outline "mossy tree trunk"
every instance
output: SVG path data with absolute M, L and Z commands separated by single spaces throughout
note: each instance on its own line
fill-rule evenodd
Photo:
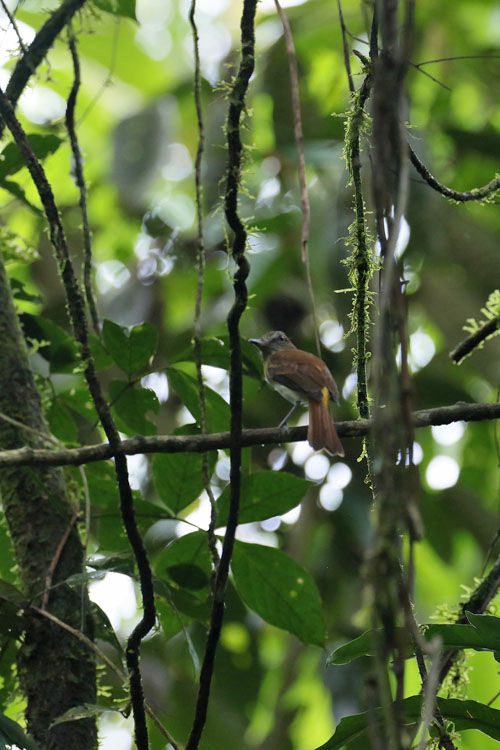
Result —
M 92 639 L 92 624 L 87 593 L 71 588 L 63 582 L 71 575 L 83 572 L 83 550 L 76 526 L 69 488 L 63 470 L 56 468 L 5 468 L 0 471 L 0 487 L 1 499 L 13 546 L 21 588 L 31 606 L 41 608 L 44 603 L 49 612 L 74 628 L 82 630 Z M 51 727 L 52 722 L 70 708 L 85 703 L 96 703 L 96 671 L 93 656 L 85 645 L 68 632 L 28 607 L 26 611 L 26 630 L 19 650 L 18 661 L 20 686 L 26 698 L 28 730 L 44 750 L 92 750 L 98 745 L 95 722 L 89 719 L 67 722 Z M 43 416 L 41 401 L 29 363 L 26 345 L 23 337 L 3 263 L 0 256 L 0 413 L 31 429 L 27 430 L 0 418 L 0 449 L 47 446 L 42 436 L 49 433 Z M 44 598 L 47 576 L 53 559 L 57 561 L 48 595 Z

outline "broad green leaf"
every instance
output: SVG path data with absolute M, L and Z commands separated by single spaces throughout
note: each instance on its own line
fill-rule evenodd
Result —
M 173 610 L 205 624 L 209 622 L 211 611 L 211 597 L 202 598 L 199 594 L 177 586 L 172 584 L 164 578 L 154 577 L 155 592 L 166 600 L 173 609 Z
M 24 612 L 28 604 L 27 600 L 17 588 L 7 581 L 0 579 L 0 609 L 1 613 L 0 622 L 0 639 L 2 654 L 7 645 L 10 640 L 19 638 L 26 628 L 26 621 Z
M 25 301 L 31 302 L 35 304 L 40 304 L 44 301 L 40 295 L 31 293 L 26 290 L 24 282 L 14 278 L 10 278 L 9 281 L 10 285 L 13 295 L 16 300 Z
M 12 180 L 4 180 L 0 182 L 0 188 L 8 192 L 31 210 L 38 217 L 44 218 L 44 214 L 43 211 L 29 201 L 26 196 L 24 189 L 16 182 Z
M 175 585 L 193 592 L 208 588 L 212 571 L 211 558 L 208 543 L 207 533 L 203 531 L 199 531 L 185 535 L 171 542 L 158 556 L 155 562 L 154 567 L 156 574 L 161 577 L 167 576 Z
M 88 566 L 93 568 L 97 571 L 104 572 L 112 572 L 119 573 L 130 576 L 133 576 L 135 571 L 135 560 L 131 551 L 123 551 L 125 552 L 115 553 L 108 555 L 100 556 L 94 560 L 88 562 Z
M 37 750 L 38 746 L 36 742 L 26 734 L 19 724 L 3 714 L 0 714 L 0 743 L 3 742 L 10 746 L 11 745 L 15 745 L 21 750 Z
M 109 385 L 109 393 L 112 404 L 112 412 L 117 424 L 118 429 L 130 435 L 152 435 L 157 433 L 156 425 L 145 417 L 148 412 L 158 413 L 159 403 L 155 393 L 150 389 L 133 386 L 126 381 L 112 381 Z
M 70 412 L 60 400 L 56 397 L 51 404 L 47 416 L 51 432 L 57 439 L 66 442 L 76 442 L 78 433 L 76 424 Z
M 169 367 L 167 371 L 167 375 L 171 385 L 181 400 L 199 423 L 200 411 L 198 386 L 197 379 L 176 368 Z M 220 395 L 208 387 L 205 387 L 206 417 L 208 431 L 219 432 L 229 430 L 230 416 L 230 411 L 229 406 Z
M 303 642 L 320 646 L 324 645 L 325 629 L 321 600 L 313 578 L 305 569 L 281 551 L 267 546 L 245 543 L 236 541 L 232 561 L 232 568 L 235 587 L 245 603 L 265 620 L 271 624 L 286 630 L 298 636 Z
M 13 605 L 19 608 L 26 608 L 29 604 L 22 592 L 12 584 L 6 580 L 0 579 L 0 599 Z
M 94 602 L 90 602 L 95 631 L 95 637 L 105 641 L 118 651 L 121 659 L 123 656 L 123 648 L 106 613 Z
M 130 377 L 146 369 L 157 348 L 158 336 L 156 328 L 150 322 L 145 322 L 130 329 L 119 325 L 109 320 L 104 320 L 102 333 L 105 347 L 118 367 Z
M 471 700 L 462 701 L 457 699 L 450 699 L 438 698 L 437 703 L 443 718 L 453 721 L 455 728 L 459 732 L 470 729 L 476 729 L 496 740 L 500 740 L 500 711 Z M 339 750 L 358 737 L 368 732 L 369 721 L 373 721 L 372 713 L 368 719 L 368 713 L 364 712 L 343 718 L 339 723 L 334 733 L 330 739 L 315 750 Z M 403 717 L 409 725 L 419 722 L 421 715 L 423 698 L 419 696 L 413 696 L 404 700 L 401 707 Z M 383 719 L 383 709 L 377 707 L 374 711 L 375 719 L 379 721 Z
M 94 361 L 95 366 L 97 370 L 103 370 L 109 368 L 114 364 L 114 360 L 108 353 L 99 338 L 94 334 L 89 334 L 89 345 Z
M 99 424 L 99 420 L 91 397 L 87 387 L 69 387 L 71 388 L 58 394 L 58 398 L 78 414 L 88 420 L 92 423 Z
M 174 514 L 186 507 L 199 497 L 204 488 L 202 468 L 202 455 L 193 453 L 179 453 L 175 454 L 155 454 L 153 458 L 153 478 L 155 487 L 159 497 L 164 505 Z M 217 455 L 213 452 L 208 457 L 208 471 L 210 477 L 213 472 Z
M 50 320 L 40 315 L 33 315 L 24 312 L 20 317 L 22 322 L 25 337 L 41 343 L 39 351 L 42 356 L 50 362 L 50 372 L 65 373 L 72 373 L 79 362 L 78 348 L 74 339 L 64 330 Z
M 240 504 L 239 523 L 257 522 L 285 513 L 298 505 L 312 483 L 289 473 L 272 471 L 261 471 L 243 477 L 240 498 Z M 226 526 L 228 517 L 230 493 L 229 484 L 217 500 L 217 527 Z
M 450 650 L 470 648 L 477 650 L 491 650 L 495 652 L 500 651 L 500 618 L 489 615 L 480 615 L 467 612 L 466 615 L 471 625 L 459 624 L 436 624 L 426 625 L 423 631 L 423 635 L 428 641 L 437 636 L 441 639 L 443 651 Z M 327 663 L 332 664 L 344 664 L 361 657 L 374 655 L 373 631 L 367 631 L 359 637 L 334 650 L 328 658 Z M 412 655 L 411 644 L 408 644 L 408 656 Z M 380 629 L 374 633 L 381 633 Z
M 204 364 L 225 369 L 229 371 L 230 365 L 230 360 L 229 339 L 228 335 L 223 335 L 219 337 L 205 338 L 201 340 L 201 362 Z M 242 363 L 243 374 L 258 378 L 262 377 L 262 360 L 258 350 L 254 345 L 244 339 L 241 340 Z M 194 362 L 194 346 L 191 346 L 176 357 L 175 362 L 180 362 L 187 361 Z
M 25 161 L 19 149 L 15 143 L 11 142 L 4 147 L 0 155 L 0 182 L 9 176 L 15 173 L 25 166 Z M 62 142 L 60 138 L 52 134 L 47 135 L 35 133 L 27 136 L 28 141 L 38 159 L 42 160 L 57 150 Z
M 165 600 L 158 598 L 157 597 L 156 606 L 158 618 L 164 636 L 168 640 L 185 628 L 191 621 L 190 617 L 176 610 Z
M 96 7 L 117 16 L 130 18 L 136 21 L 135 8 L 135 0 L 93 0 Z

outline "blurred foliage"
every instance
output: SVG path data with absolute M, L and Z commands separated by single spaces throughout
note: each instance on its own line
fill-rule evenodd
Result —
M 197 274 L 193 161 L 198 137 L 193 96 L 193 59 L 187 0 L 137 0 L 137 4 L 93 0 L 74 21 L 83 75 L 77 108 L 77 127 L 87 183 L 98 305 L 104 324 L 102 343 L 95 337 L 93 350 L 120 429 L 125 435 L 195 432 L 199 406 L 191 346 Z M 359 440 L 345 439 L 347 474 L 302 445 L 245 450 L 244 519 L 226 611 L 207 726 L 201 748 L 256 747 L 266 750 L 310 750 L 327 741 L 341 718 L 365 710 L 364 659 L 326 667 L 326 654 L 369 628 L 360 572 L 370 532 L 370 502 Z M 500 215 L 495 205 L 452 205 L 430 189 L 412 171 L 405 255 L 415 409 L 457 402 L 496 399 L 500 339 L 490 340 L 457 369 L 447 355 L 463 337 L 465 320 L 479 317 L 489 295 L 498 287 Z M 256 72 L 251 82 L 244 136 L 247 147 L 240 211 L 249 224 L 250 305 L 241 322 L 245 337 L 283 328 L 301 348 L 314 349 L 313 321 L 300 252 L 300 200 L 285 47 L 273 2 L 262 2 L 258 11 Z M 416 35 L 407 82 L 409 139 L 437 179 L 461 191 L 484 185 L 499 171 L 500 113 L 499 5 L 491 0 L 418 5 Z M 208 516 L 198 457 L 190 453 L 130 461 L 138 520 L 151 556 L 158 594 L 158 628 L 142 647 L 146 697 L 174 737 L 184 742 L 193 718 L 197 675 L 210 609 L 210 555 L 204 536 L 183 521 L 206 527 Z M 350 337 L 342 338 L 352 303 L 347 275 L 345 242 L 352 219 L 352 195 L 343 158 L 344 120 L 349 101 L 336 3 L 311 0 L 287 8 L 298 54 L 308 183 L 312 214 L 310 244 L 311 270 L 325 357 L 344 396 L 335 418 L 355 419 Z M 422 513 L 426 534 L 415 550 L 417 619 L 426 623 L 442 605 L 458 608 L 464 585 L 470 588 L 498 547 L 499 475 L 493 423 L 469 424 L 451 441 L 429 428 L 419 431 Z M 36 190 L 5 135 L 0 170 L 1 245 L 54 437 L 71 445 L 101 441 L 95 411 L 85 388 Z M 198 7 L 206 145 L 202 171 L 206 266 L 202 319 L 203 361 L 207 366 L 207 425 L 211 431 L 228 430 L 226 317 L 232 301 L 231 270 L 221 206 L 226 159 L 224 128 L 227 83 L 236 69 L 240 2 L 205 0 Z M 83 260 L 81 221 L 63 112 L 73 78 L 64 33 L 38 70 L 19 106 L 20 117 L 45 167 L 65 222 L 73 258 Z M 83 497 L 87 484 L 92 508 L 87 545 L 95 561 L 130 576 L 130 568 L 113 566 L 128 549 L 120 523 L 114 474 L 108 463 L 96 464 L 70 472 Z M 284 415 L 286 404 L 263 383 L 258 356 L 245 346 L 244 427 L 275 426 Z M 0 709 L 18 719 L 19 705 L 12 697 L 14 649 L 6 647 L 21 628 L 11 601 L 12 621 L 1 630 Z M 499 691 L 498 670 L 490 653 L 472 655 L 467 698 L 487 704 Z M 275 616 L 280 583 L 301 569 L 308 595 L 296 603 L 311 619 L 292 610 L 282 619 Z M 26 0 L 15 14 L 25 40 L 47 20 L 47 1 Z M 356 49 L 366 52 L 365 18 L 359 2 L 344 0 L 345 20 Z M 227 455 L 208 458 L 215 494 L 222 493 L 221 514 L 226 507 Z M 125 696 L 113 673 L 102 672 L 102 704 L 111 708 Z M 439 490 L 435 459 L 445 456 L 457 463 L 457 481 Z M 467 730 L 459 743 L 462 750 L 489 750 L 498 740 Z M 15 584 L 8 540 L 1 524 L 0 577 Z M 12 70 L 16 40 L 9 36 L 2 45 L 5 70 Z M 260 549 L 256 562 L 264 583 L 256 585 L 246 542 Z M 289 629 L 307 643 L 321 644 L 325 617 L 328 649 L 306 646 L 283 630 L 289 617 Z M 408 667 L 407 696 L 420 692 L 418 673 Z M 276 556 L 287 560 L 277 584 L 272 573 Z M 152 748 L 165 748 L 165 739 L 152 728 Z M 352 57 L 355 84 L 361 83 L 359 60 Z M 122 640 L 131 627 L 126 619 L 117 630 Z M 366 197 L 370 197 L 369 170 L 365 169 Z M 303 497 L 300 514 L 289 510 Z M 351 748 L 367 747 L 354 738 Z

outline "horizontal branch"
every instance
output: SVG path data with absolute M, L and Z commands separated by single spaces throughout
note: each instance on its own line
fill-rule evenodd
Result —
M 158 453 L 205 452 L 220 449 L 228 449 L 231 443 L 229 432 L 187 436 L 139 436 L 121 441 L 115 450 L 107 443 L 71 449 L 52 450 L 24 448 L 16 450 L 0 451 L 0 467 L 34 465 L 54 466 L 71 465 L 77 466 L 112 458 L 115 454 L 130 455 Z M 482 421 L 500 418 L 500 403 L 490 403 L 480 404 L 460 402 L 453 405 L 418 411 L 413 414 L 413 423 L 415 428 L 448 424 L 457 421 Z M 307 425 L 288 428 L 243 429 L 240 446 L 245 447 L 303 441 L 307 439 Z M 335 423 L 340 437 L 350 438 L 367 436 L 371 427 L 371 420 L 355 420 Z

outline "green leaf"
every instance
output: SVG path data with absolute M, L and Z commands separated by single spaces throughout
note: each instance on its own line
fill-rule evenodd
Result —
M 201 340 L 201 360 L 202 364 L 218 367 L 229 371 L 230 363 L 229 336 L 225 335 L 218 337 L 205 338 Z M 262 378 L 262 360 L 258 350 L 255 346 L 242 338 L 241 342 L 242 360 L 242 366 L 243 374 L 258 378 Z M 194 346 L 191 346 L 176 357 L 175 362 L 181 362 L 185 361 L 194 362 L 195 357 L 194 352 Z
M 471 625 L 457 624 L 436 624 L 426 625 L 422 635 L 428 640 L 437 637 L 441 638 L 443 651 L 470 648 L 477 650 L 490 650 L 495 652 L 500 651 L 500 618 L 489 615 L 474 614 L 467 612 L 466 615 Z M 381 632 L 381 630 L 367 631 L 357 638 L 334 650 L 328 658 L 327 664 L 345 664 L 363 656 L 374 656 L 374 650 L 373 635 Z M 412 656 L 411 644 L 408 644 L 408 656 Z
M 146 418 L 146 413 L 151 411 L 156 414 L 159 409 L 159 403 L 155 393 L 150 389 L 133 386 L 126 381 L 112 381 L 109 385 L 109 394 L 113 405 L 112 412 L 119 430 L 128 434 L 152 435 L 157 433 L 156 425 Z
M 305 643 L 323 646 L 325 635 L 325 626 L 320 596 L 312 577 L 305 569 L 281 551 L 267 546 L 245 543 L 236 541 L 232 561 L 233 576 L 236 589 L 246 604 L 269 623 L 295 634 Z
M 156 603 L 158 619 L 165 637 L 168 640 L 185 628 L 191 622 L 191 618 L 177 611 L 165 600 L 158 598 Z
M 108 353 L 99 338 L 94 334 L 89 334 L 89 345 L 94 361 L 95 366 L 97 370 L 103 370 L 109 368 L 114 364 L 114 360 Z
M 209 622 L 211 611 L 211 598 L 207 596 L 204 598 L 200 596 L 200 592 L 194 592 L 190 591 L 185 588 L 180 588 L 176 585 L 171 585 L 170 581 L 156 577 L 154 579 L 155 591 L 158 596 L 162 596 L 169 604 L 173 610 L 205 624 Z
M 13 295 L 16 300 L 26 301 L 31 302 L 35 304 L 41 304 L 43 301 L 42 297 L 38 294 L 32 294 L 26 290 L 24 282 L 14 278 L 10 278 L 9 282 L 12 290 Z
M 70 412 L 59 399 L 55 398 L 51 404 L 47 416 L 51 432 L 56 438 L 64 442 L 76 442 L 78 433 L 76 424 Z
M 18 147 L 15 143 L 11 142 L 4 147 L 0 155 L 0 182 L 4 180 L 8 176 L 14 174 L 26 165 L 25 161 Z M 35 133 L 26 137 L 38 159 L 42 160 L 57 150 L 62 142 L 60 138 L 55 135 L 51 134 L 46 135 Z
M 496 740 L 500 740 L 500 711 L 471 700 L 462 701 L 457 699 L 451 699 L 437 698 L 437 704 L 443 717 L 454 722 L 455 729 L 459 732 L 470 729 L 476 729 Z M 369 718 L 367 712 L 346 717 L 341 720 L 331 738 L 315 750 L 339 750 L 361 735 L 367 733 L 369 724 L 374 713 L 376 721 L 383 721 L 384 712 L 383 708 L 376 708 Z M 421 715 L 423 698 L 419 696 L 413 696 L 404 700 L 401 705 L 402 716 L 409 725 L 419 722 Z
M 171 542 L 156 559 L 154 566 L 156 574 L 161 577 L 166 574 L 173 583 L 192 592 L 196 592 L 209 587 L 212 570 L 211 558 L 208 543 L 207 533 L 203 531 L 197 531 L 181 537 Z
M 156 351 L 158 339 L 157 329 L 150 322 L 145 322 L 130 329 L 119 325 L 110 320 L 104 320 L 102 333 L 105 347 L 119 368 L 129 376 L 136 374 L 148 367 L 151 359 Z
M 135 0 L 94 0 L 95 6 L 101 10 L 103 10 L 117 16 L 126 17 L 136 20 L 135 9 Z
M 0 742 L 3 742 L 9 745 L 15 745 L 22 750 L 37 750 L 38 746 L 36 742 L 26 734 L 23 729 L 19 724 L 3 714 L 0 714 Z
M 179 397 L 197 421 L 199 422 L 200 416 L 198 385 L 197 379 L 176 368 L 169 367 L 167 371 L 167 375 L 171 385 Z M 205 387 L 206 417 L 208 431 L 217 432 L 225 431 L 229 430 L 230 414 L 229 406 L 220 395 L 208 387 Z
M 31 203 L 27 198 L 24 189 L 16 182 L 12 180 L 4 180 L 0 182 L 0 188 L 8 192 L 25 205 L 38 217 L 43 218 L 44 216 L 43 212 L 36 206 Z
M 242 481 L 240 505 L 239 523 L 245 523 L 261 521 L 285 513 L 298 505 L 312 483 L 306 480 L 285 472 L 267 471 L 261 471 L 245 476 Z M 217 500 L 217 527 L 226 526 L 228 517 L 230 493 L 229 484 Z
M 172 514 L 176 514 L 199 497 L 204 488 L 202 469 L 202 456 L 194 453 L 179 453 L 177 454 L 155 454 L 153 458 L 153 478 L 155 487 L 159 497 Z M 215 452 L 210 452 L 208 459 L 208 472 L 210 477 L 213 472 L 217 456 Z
M 79 362 L 78 350 L 75 340 L 64 330 L 50 320 L 39 315 L 25 313 L 20 316 L 23 326 L 23 330 L 26 338 L 41 342 L 40 354 L 50 362 L 50 372 L 67 373 L 72 373 Z

